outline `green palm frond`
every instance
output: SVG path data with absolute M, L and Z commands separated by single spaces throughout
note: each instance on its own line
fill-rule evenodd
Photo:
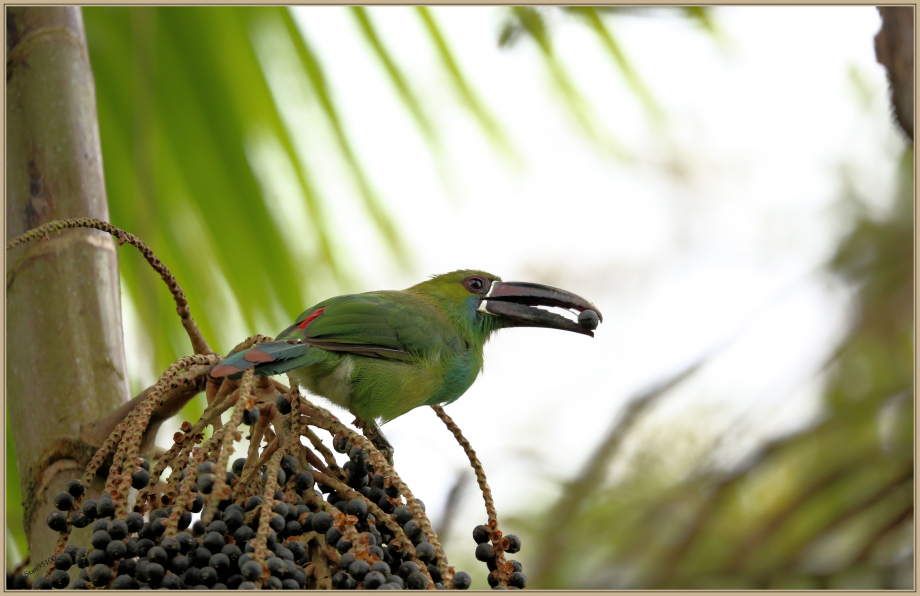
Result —
M 598 146 L 612 155 L 622 159 L 628 157 L 628 151 L 623 147 L 607 132 L 602 129 L 591 106 L 578 89 L 566 68 L 553 50 L 551 38 L 543 15 L 537 8 L 523 6 L 515 6 L 510 9 L 511 14 L 516 21 L 518 27 L 536 43 L 546 68 L 563 104 L 584 134 Z
M 350 10 L 358 25 L 360 32 L 379 61 L 399 97 L 429 142 L 437 145 L 437 138 L 434 128 L 424 110 L 420 101 L 410 86 L 408 78 L 402 71 L 381 39 L 375 27 L 367 10 L 359 6 L 352 6 Z
M 356 178 L 370 213 L 391 249 L 402 253 L 399 237 L 344 134 L 319 65 L 315 63 L 286 8 L 173 7 L 145 8 L 87 7 L 84 11 L 90 53 L 96 76 L 98 109 L 112 222 L 145 238 L 184 286 L 198 324 L 220 351 L 230 350 L 232 339 L 221 322 L 239 317 L 249 333 L 266 332 L 265 323 L 276 329 L 313 299 L 311 279 L 330 278 L 341 283 L 345 274 L 336 258 L 321 199 L 295 143 L 295 134 L 270 85 L 256 44 L 267 27 L 294 49 L 306 79 L 336 132 L 338 143 Z M 266 140 L 283 159 L 306 206 L 306 217 L 292 223 L 317 249 L 306 263 L 284 239 L 286 232 L 265 199 L 267 181 L 255 168 L 257 139 Z M 136 257 L 122 256 L 122 275 L 138 302 L 139 315 L 154 345 L 159 370 L 188 349 L 157 330 L 178 327 L 168 299 Z M 225 288 L 232 295 L 220 297 Z
M 627 81 L 633 91 L 640 100 L 652 120 L 657 121 L 663 118 L 664 114 L 661 108 L 628 59 L 624 51 L 600 16 L 597 9 L 590 7 L 572 7 L 568 10 L 582 17 L 590 29 L 595 32 L 597 36 Z
M 437 23 L 432 12 L 427 7 L 417 6 L 416 10 L 436 50 L 445 70 L 449 77 L 464 106 L 470 111 L 495 147 L 512 159 L 518 158 L 516 152 L 499 123 L 478 96 L 462 70 L 443 33 Z
M 354 177 L 368 213 L 403 267 L 409 267 L 410 257 L 395 224 L 385 210 L 382 201 L 378 195 L 358 158 L 346 133 L 321 64 L 312 50 L 303 34 L 297 36 L 298 28 L 290 14 L 286 10 L 283 16 L 286 28 L 294 43 L 303 68 L 307 75 L 319 101 L 320 106 L 333 130 L 340 149 Z

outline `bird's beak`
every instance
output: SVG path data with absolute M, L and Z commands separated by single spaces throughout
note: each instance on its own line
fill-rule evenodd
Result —
M 600 312 L 593 304 L 581 297 L 561 289 L 533 283 L 494 281 L 480 303 L 478 311 L 501 317 L 511 326 L 529 326 L 559 329 L 594 336 L 593 331 L 597 322 L 603 320 Z M 553 312 L 536 307 L 547 306 L 573 310 L 583 313 L 590 310 L 597 314 L 597 321 L 590 316 L 584 317 L 584 324 Z

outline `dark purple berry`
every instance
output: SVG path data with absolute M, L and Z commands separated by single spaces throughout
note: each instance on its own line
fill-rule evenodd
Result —
M 394 512 L 396 508 L 390 501 L 388 497 L 384 494 L 377 502 L 377 506 L 385 513 L 390 514 Z
M 256 581 L 260 579 L 262 574 L 262 567 L 257 561 L 248 561 L 241 566 L 240 571 L 243 578 L 248 581 Z
M 112 520 L 107 525 L 106 529 L 113 540 L 121 540 L 127 537 L 129 533 L 128 527 L 125 521 L 119 520 Z
M 422 535 L 422 531 L 418 524 L 415 520 L 409 520 L 403 527 L 405 533 L 408 538 L 414 539 Z
M 84 528 L 90 524 L 90 520 L 83 514 L 82 510 L 78 510 L 72 514 L 71 521 L 72 525 L 77 528 Z
M 214 483 L 214 474 L 207 473 L 198 477 L 196 482 L 198 491 L 201 494 L 210 494 L 213 489 Z
M 348 572 L 353 578 L 359 582 L 363 580 L 370 570 L 370 565 L 364 560 L 359 559 L 352 562 L 348 567 Z
M 159 585 L 161 589 L 162 588 L 169 590 L 178 590 L 182 588 L 183 584 L 181 579 L 177 575 L 173 574 L 169 574 L 163 577 Z
M 84 494 L 85 490 L 85 485 L 82 480 L 77 479 L 73 479 L 67 482 L 66 488 L 67 492 L 75 498 L 78 498 Z
M 141 468 L 136 471 L 132 476 L 131 486 L 136 489 L 140 490 L 147 486 L 149 482 L 150 476 L 148 471 Z
M 326 531 L 325 536 L 327 544 L 333 544 L 337 543 L 340 538 L 341 540 L 342 534 L 336 527 L 331 527 Z
M 148 579 L 148 583 L 152 586 L 158 586 L 165 575 L 165 570 L 163 566 L 158 563 L 151 562 L 146 565 L 146 574 Z
M 471 577 L 467 572 L 461 571 L 455 574 L 452 580 L 452 584 L 454 589 L 461 590 L 465 590 L 469 588 L 471 584 Z
M 124 574 L 120 574 L 112 581 L 111 588 L 114 590 L 128 590 L 132 589 L 133 585 L 136 580 L 129 575 Z M 121 565 L 119 568 L 119 574 L 121 569 Z
M 92 521 L 97 518 L 97 501 L 92 499 L 84 501 L 82 509 L 83 514 L 88 520 Z
M 59 492 L 54 498 L 53 503 L 56 508 L 61 511 L 69 511 L 73 505 L 74 501 L 74 497 L 68 492 Z
M 135 533 L 139 531 L 143 526 L 144 521 L 143 517 L 140 513 L 134 512 L 130 512 L 126 517 L 125 522 L 129 533 Z
M 251 511 L 257 507 L 262 504 L 263 500 L 262 496 L 257 495 L 250 498 L 247 502 L 245 510 L 247 512 Z
M 215 584 L 218 580 L 218 573 L 213 567 L 207 566 L 201 569 L 201 583 L 209 587 Z
M 276 407 L 278 411 L 281 415 L 288 415 L 292 410 L 291 402 L 282 395 L 279 395 L 276 399 Z
M 336 543 L 335 547 L 337 551 L 341 553 L 345 553 L 352 548 L 352 543 L 346 539 L 342 538 Z
M 434 582 L 441 582 L 443 578 L 442 577 L 440 570 L 437 566 L 432 564 L 428 564 L 427 567 L 429 574 Z
M 226 554 L 220 553 L 216 553 L 210 557 L 208 566 L 213 568 L 220 574 L 230 569 L 230 558 Z
M 351 448 L 348 442 L 347 437 L 343 436 L 338 436 L 333 439 L 333 447 L 337 452 L 345 454 L 349 452 Z
M 385 583 L 386 583 L 386 576 L 379 571 L 370 571 L 363 577 L 364 585 L 364 589 L 369 590 L 373 590 L 377 589 Z
M 303 471 L 295 474 L 295 484 L 298 491 L 303 491 L 308 490 L 313 487 L 314 481 L 312 474 L 308 471 Z
M 394 519 L 400 526 L 404 526 L 410 521 L 414 518 L 408 506 L 403 505 L 396 508 L 394 514 Z
M 65 570 L 57 569 L 51 573 L 49 578 L 51 587 L 58 589 L 66 588 L 70 582 L 69 574 Z
M 113 540 L 106 545 L 105 551 L 107 556 L 110 560 L 114 561 L 122 559 L 127 553 L 127 547 L 126 543 L 119 540 Z
M 69 553 L 63 552 L 54 557 L 54 565 L 55 569 L 59 570 L 66 571 L 71 568 L 73 564 L 73 560 Z
M 92 567 L 99 564 L 107 565 L 111 562 L 104 549 L 93 549 L 87 553 L 87 567 L 91 568 Z
M 64 513 L 59 511 L 51 514 L 47 517 L 46 522 L 49 528 L 55 531 L 60 532 L 66 531 L 67 527 L 67 515 Z
M 429 582 L 429 578 L 420 572 L 413 572 L 406 577 L 406 587 L 415 590 L 420 590 L 427 589 Z
M 89 573 L 90 580 L 94 586 L 98 587 L 107 585 L 112 579 L 112 574 L 111 569 L 106 565 L 98 564 L 93 566 Z
M 356 497 L 348 501 L 345 506 L 345 513 L 347 514 L 356 516 L 361 521 L 366 520 L 368 513 L 367 503 L 361 498 Z
M 322 512 L 314 515 L 312 522 L 312 529 L 320 534 L 325 534 L 332 526 L 332 518 L 328 513 Z
M 342 590 L 349 589 L 349 584 L 354 581 L 345 572 L 340 572 L 333 575 L 332 580 L 332 586 L 337 589 Z
M 115 512 L 115 507 L 113 501 L 109 498 L 100 498 L 97 502 L 97 517 L 102 518 L 109 518 L 114 516 Z
M 433 562 L 436 556 L 434 547 L 428 543 L 422 543 L 417 546 L 416 551 L 416 557 L 423 562 L 428 563 Z
M 259 420 L 260 414 L 259 409 L 254 407 L 253 409 L 244 411 L 242 418 L 242 423 L 246 425 L 252 426 Z
M 391 568 L 386 562 L 382 561 L 378 561 L 370 566 L 371 571 L 376 571 L 381 573 L 384 577 L 391 574 Z
M 491 546 L 487 543 L 478 544 L 475 550 L 475 556 L 477 560 L 484 562 L 494 560 L 494 553 Z
M 406 578 L 412 573 L 418 572 L 418 566 L 414 563 L 410 561 L 405 561 L 398 567 L 397 575 L 402 578 Z

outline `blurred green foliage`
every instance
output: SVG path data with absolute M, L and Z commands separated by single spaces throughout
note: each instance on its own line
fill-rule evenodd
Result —
M 111 221 L 145 240 L 182 283 L 196 321 L 216 351 L 226 354 L 242 338 L 234 333 L 273 333 L 309 304 L 356 283 L 326 215 L 332 201 L 322 195 L 311 172 L 322 165 L 310 162 L 301 114 L 312 106 L 332 133 L 333 151 L 350 172 L 356 195 L 396 263 L 412 265 L 399 229 L 358 156 L 324 66 L 286 7 L 105 7 L 82 9 L 97 89 L 98 112 Z M 827 366 L 824 416 L 812 429 L 770 443 L 738 469 L 699 469 L 678 482 L 657 474 L 634 474 L 613 486 L 582 477 L 544 518 L 519 520 L 542 551 L 528 559 L 529 588 L 912 588 L 913 460 L 913 153 L 905 152 L 894 210 L 882 218 L 862 212 L 828 269 L 858 289 L 858 305 L 849 334 Z M 611 27 L 611 15 L 675 14 L 693 21 L 714 38 L 721 36 L 709 10 L 695 6 L 672 9 L 503 7 L 498 45 L 509 48 L 525 39 L 535 44 L 562 107 L 597 146 L 621 158 L 629 155 L 601 125 L 557 53 L 552 34 L 558 19 L 571 19 L 596 37 L 653 122 L 666 117 Z M 134 306 L 157 373 L 191 350 L 167 291 L 135 251 L 119 251 L 123 287 Z M 456 96 L 496 149 L 514 156 L 514 145 L 468 79 L 433 10 L 417 6 L 419 22 Z M 383 42 L 370 8 L 341 8 L 349 12 L 401 102 L 435 152 L 439 146 L 438 124 L 425 96 Z M 8 444 L 8 520 L 17 545 L 26 553 L 18 511 L 19 492 L 13 447 Z M 268 151 L 290 178 L 286 187 L 260 165 L 260 152 Z M 303 203 L 303 210 L 287 212 L 276 196 L 287 193 Z M 181 417 L 197 420 L 204 405 L 200 399 L 189 404 Z M 598 447 L 597 462 L 607 457 L 614 440 Z M 550 522 L 564 510 L 568 522 L 559 529 Z M 587 475 L 604 473 L 605 465 L 587 466 Z
M 814 427 L 768 444 L 735 470 L 716 470 L 702 465 L 678 483 L 655 474 L 654 468 L 638 466 L 620 482 L 605 482 L 609 462 L 631 424 L 617 424 L 578 478 L 566 485 L 561 499 L 540 517 L 515 520 L 539 551 L 524 563 L 532 587 L 542 589 L 854 589 L 913 588 L 914 441 L 913 254 L 913 149 L 907 147 L 900 164 L 896 197 L 890 212 L 880 217 L 863 208 L 828 266 L 829 275 L 846 280 L 854 289 L 856 298 L 850 331 L 825 366 L 824 412 Z

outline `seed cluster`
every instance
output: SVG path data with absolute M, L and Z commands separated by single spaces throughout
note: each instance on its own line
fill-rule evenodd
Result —
M 155 589 L 467 589 L 471 577 L 448 566 L 420 502 L 367 440 L 348 430 L 323 409 L 307 404 L 308 416 L 302 416 L 300 396 L 250 393 L 245 378 L 231 419 L 199 447 L 201 425 L 184 424 L 169 459 L 172 471 L 163 490 L 151 486 L 166 471 L 162 458 L 153 470 L 145 458 L 125 456 L 121 478 L 114 486 L 127 485 L 139 491 L 132 505 L 128 503 L 126 490 L 105 491 L 98 499 L 83 500 L 86 483 L 76 478 L 53 500 L 58 511 L 47 517 L 47 526 L 62 535 L 48 576 L 33 580 L 32 589 L 70 588 Z M 250 422 L 250 452 L 228 466 L 229 444 L 242 437 L 236 427 Z M 349 458 L 340 469 L 333 455 L 306 426 L 307 417 L 310 424 L 333 433 L 333 448 Z M 92 526 L 92 537 L 88 546 L 65 545 L 70 529 Z M 300 435 L 308 437 L 325 462 L 299 441 Z M 71 583 L 68 571 L 75 564 L 80 570 L 78 578 Z
M 138 247 L 169 287 L 195 352 L 172 363 L 155 384 L 136 398 L 137 405 L 113 428 L 86 467 L 82 479 L 73 479 L 52 501 L 58 510 L 47 517 L 46 526 L 59 534 L 55 553 L 27 575 L 7 571 L 7 589 L 95 588 L 130 589 L 345 589 L 467 589 L 471 577 L 451 568 L 420 502 L 370 441 L 347 428 L 333 414 L 304 400 L 299 393 L 248 369 L 239 380 L 218 380 L 207 374 L 223 359 L 211 350 L 192 319 L 183 293 L 168 270 L 139 239 L 101 220 L 83 219 L 53 221 L 8 242 L 7 248 L 69 228 L 87 227 L 102 230 Z M 195 425 L 184 422 L 172 445 L 153 467 L 139 454 L 154 416 L 206 387 L 208 406 Z M 470 446 L 439 406 L 432 406 L 467 452 L 481 485 L 488 515 L 493 558 L 488 567 L 498 573 L 497 587 L 523 587 L 523 581 L 511 581 L 521 565 L 503 560 L 503 552 L 514 552 L 501 537 L 485 475 Z M 240 425 L 249 425 L 250 452 L 227 468 L 234 443 L 242 440 Z M 108 474 L 101 497 L 84 501 L 86 488 L 108 461 Z M 310 426 L 334 435 L 334 448 L 350 458 L 342 469 Z M 92 537 L 88 546 L 67 545 L 72 528 L 84 528 L 92 524 Z M 235 352 L 272 339 L 258 334 L 240 343 Z M 71 583 L 68 571 L 76 564 L 80 577 Z M 50 560 L 46 577 L 31 577 Z M 220 415 L 233 408 L 231 420 L 224 425 Z M 212 437 L 204 442 L 204 429 L 212 425 Z M 300 441 L 306 437 L 313 449 Z
M 495 547 L 510 554 L 518 553 L 521 548 L 521 541 L 519 537 L 513 534 L 503 536 L 500 530 L 493 530 L 487 525 L 477 525 L 473 531 L 473 538 L 477 545 L 474 553 L 477 560 L 485 563 L 490 572 L 487 578 L 489 585 L 494 589 L 506 589 L 500 582 L 497 573 L 499 565 L 503 565 L 505 574 L 508 578 L 508 589 L 525 589 L 527 578 L 523 573 L 521 563 L 515 560 L 499 561 L 495 554 Z
M 83 549 L 69 544 L 54 560 L 54 569 L 48 577 L 34 579 L 32 589 L 108 587 L 115 589 L 301 589 L 318 586 L 323 578 L 315 556 L 324 558 L 333 572 L 327 583 L 335 589 L 407 589 L 446 588 L 436 561 L 435 548 L 429 543 L 409 507 L 400 503 L 400 491 L 386 477 L 375 473 L 364 448 L 350 446 L 342 436 L 335 441 L 336 449 L 348 453 L 347 478 L 341 489 L 358 489 L 353 497 L 327 485 L 314 483 L 313 469 L 301 470 L 296 458 L 290 455 L 281 456 L 275 478 L 279 487 L 270 502 L 270 509 L 260 494 L 236 502 L 231 498 L 219 500 L 215 517 L 208 525 L 191 519 L 212 500 L 216 460 L 204 461 L 196 467 L 197 482 L 178 521 L 176 534 L 167 533 L 167 522 L 178 503 L 154 509 L 146 517 L 134 510 L 123 519 L 115 519 L 115 505 L 107 493 L 97 500 L 88 500 L 72 515 L 71 524 L 79 528 L 92 524 L 91 544 Z M 53 500 L 60 511 L 49 515 L 48 526 L 57 532 L 67 528 L 67 512 L 84 492 L 83 481 L 74 480 Z M 226 485 L 235 489 L 248 460 L 239 457 L 225 474 Z M 449 587 L 465 590 L 471 584 L 468 573 L 454 573 Z M 412 556 L 397 539 L 394 524 L 415 548 Z M 267 553 L 260 557 L 257 537 L 263 530 Z M 67 571 L 73 564 L 80 568 L 79 578 L 71 583 Z M 144 478 L 150 465 L 142 459 L 135 477 Z M 385 513 L 389 523 L 383 523 L 369 510 L 368 501 L 376 511 Z M 261 467 L 261 483 L 268 484 L 268 466 Z
M 176 534 L 167 533 L 167 523 L 177 504 L 151 510 L 145 518 L 139 505 L 123 519 L 115 519 L 115 505 L 107 493 L 72 512 L 70 524 L 81 529 L 92 524 L 91 544 L 83 549 L 71 544 L 55 557 L 50 576 L 33 579 L 32 589 L 108 587 L 115 589 L 303 589 L 327 584 L 334 589 L 427 589 L 432 582 L 436 589 L 468 589 L 472 580 L 467 572 L 456 572 L 446 587 L 436 560 L 436 553 L 408 506 L 400 503 L 400 491 L 390 478 L 374 472 L 365 449 L 351 446 L 343 436 L 334 441 L 335 450 L 348 454 L 345 482 L 337 487 L 315 482 L 312 467 L 301 471 L 297 459 L 290 455 L 281 456 L 275 478 L 277 486 L 268 515 L 262 514 L 267 505 L 260 494 L 235 502 L 229 498 L 217 502 L 217 514 L 209 524 L 191 520 L 212 500 L 216 460 L 203 461 L 195 469 L 197 480 L 177 521 Z M 83 481 L 75 479 L 53 500 L 59 510 L 47 518 L 48 527 L 60 533 L 68 528 L 67 512 L 84 492 Z M 496 561 L 488 540 L 502 538 L 482 525 L 473 530 L 477 558 L 495 572 Z M 247 458 L 238 458 L 225 474 L 226 485 L 235 489 L 246 466 Z M 524 589 L 526 580 L 517 561 L 508 562 L 513 565 L 508 587 Z M 150 464 L 140 459 L 132 484 L 135 488 L 145 486 Z M 266 517 L 265 547 L 270 552 L 259 558 L 257 536 Z M 520 550 L 520 540 L 512 534 L 504 537 L 506 553 Z M 331 578 L 324 578 L 315 561 L 317 554 L 328 562 Z M 414 546 L 412 556 L 397 537 L 397 529 Z M 67 571 L 74 565 L 80 568 L 79 578 L 71 583 Z M 260 481 L 268 483 L 268 466 L 262 466 Z M 501 588 L 491 572 L 489 585 Z M 371 509 L 387 521 L 379 521 Z

